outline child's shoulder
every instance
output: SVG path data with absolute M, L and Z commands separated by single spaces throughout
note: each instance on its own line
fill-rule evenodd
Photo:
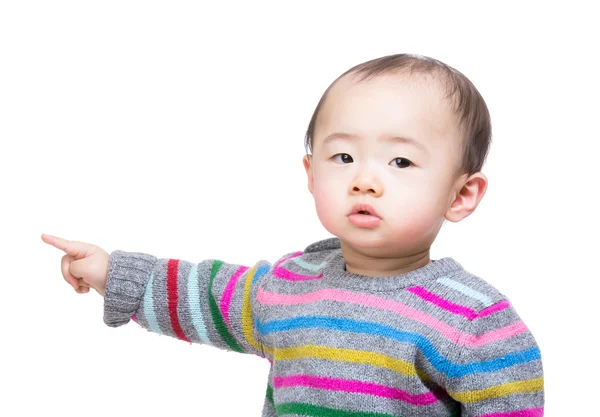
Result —
M 437 278 L 431 285 L 431 291 L 446 300 L 459 306 L 468 308 L 478 314 L 492 306 L 508 302 L 508 298 L 489 282 L 477 275 L 468 271 L 463 267 L 451 258 L 455 262 L 461 267 L 454 272 L 448 275 Z
M 325 251 L 333 250 L 341 248 L 341 243 L 338 237 L 332 237 L 334 238 L 329 238 L 318 241 L 309 245 L 304 249 L 304 253 L 315 253 Z
M 320 240 L 310 244 L 303 250 L 299 250 L 291 252 L 288 252 L 279 257 L 276 263 L 277 264 L 291 258 L 303 258 L 309 260 L 315 260 L 321 258 L 326 259 L 334 251 L 341 249 L 341 243 L 337 237 Z

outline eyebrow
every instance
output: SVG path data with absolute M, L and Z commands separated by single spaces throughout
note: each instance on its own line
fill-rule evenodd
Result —
M 383 142 L 400 143 L 404 143 L 412 145 L 418 148 L 427 153 L 427 149 L 423 144 L 412 138 L 403 136 L 387 136 L 379 139 Z M 325 145 L 329 142 L 335 139 L 339 139 L 352 140 L 361 139 L 361 136 L 344 133 L 339 133 L 335 132 L 327 136 L 323 141 L 323 145 Z

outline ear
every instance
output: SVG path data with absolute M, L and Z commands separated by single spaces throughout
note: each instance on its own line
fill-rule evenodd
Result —
M 312 155 L 305 155 L 303 158 L 303 163 L 307 174 L 308 180 L 308 188 L 311 194 L 313 193 L 314 187 L 314 180 L 312 168 Z
M 459 179 L 458 185 L 459 189 L 455 192 L 454 199 L 452 202 L 445 215 L 446 219 L 452 222 L 458 222 L 472 214 L 485 194 L 488 183 L 487 177 L 483 173 L 479 172 L 472 175 L 465 181 L 464 176 Z

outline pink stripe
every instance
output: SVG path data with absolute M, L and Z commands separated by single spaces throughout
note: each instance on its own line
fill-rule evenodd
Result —
M 477 416 L 480 417 L 543 417 L 544 412 L 544 408 L 532 408 L 516 411 L 497 413 L 488 414 Z
M 484 317 L 505 309 L 509 307 L 510 305 L 509 301 L 508 300 L 504 300 L 495 304 L 485 308 L 479 312 L 477 318 Z
M 322 278 L 322 273 L 312 276 L 300 274 L 287 270 L 279 265 L 290 259 L 298 256 L 304 253 L 302 252 L 296 252 L 288 257 L 283 259 L 276 263 L 273 271 L 273 275 L 287 280 L 294 281 L 313 280 Z
M 221 299 L 220 306 L 222 313 L 227 325 L 230 325 L 229 318 L 229 308 L 234 289 L 237 282 L 239 278 L 249 267 L 245 266 L 240 266 L 233 276 L 230 279 L 225 289 Z
M 280 260 L 275 264 L 275 267 L 279 266 L 282 263 L 288 260 L 299 256 L 303 254 L 303 252 L 301 251 L 297 251 L 299 252 L 296 252 L 287 257 Z
M 423 299 L 436 305 L 450 312 L 458 315 L 462 315 L 466 317 L 470 320 L 472 320 L 478 315 L 475 311 L 469 308 L 451 302 L 440 297 L 439 296 L 428 291 L 424 288 L 420 286 L 407 288 L 407 291 L 411 292 L 416 295 Z
M 428 405 L 437 402 L 438 398 L 431 392 L 420 394 L 412 394 L 393 387 L 361 381 L 308 375 L 292 375 L 284 377 L 274 376 L 274 386 L 277 388 L 295 386 L 305 386 L 327 390 L 367 394 L 388 398 L 397 399 L 415 405 Z M 439 396 L 443 395 L 442 391 L 435 393 Z
M 528 331 L 528 329 L 522 320 L 516 322 L 502 328 L 500 328 L 478 336 L 468 335 L 464 342 L 460 343 L 466 346 L 480 346 L 511 337 L 518 334 Z
M 432 316 L 402 303 L 371 295 L 355 293 L 336 289 L 324 289 L 304 294 L 294 295 L 274 293 L 265 291 L 259 287 L 257 297 L 258 302 L 265 305 L 291 305 L 302 304 L 324 300 L 328 300 L 351 303 L 394 312 L 424 324 L 437 331 L 449 340 L 457 344 L 467 346 L 480 346 L 518 334 L 528 330 L 522 320 L 502 328 L 477 336 L 462 332 Z

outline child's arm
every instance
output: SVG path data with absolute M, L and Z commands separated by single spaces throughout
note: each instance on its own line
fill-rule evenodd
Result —
M 148 330 L 190 342 L 208 344 L 222 349 L 265 356 L 264 350 L 255 331 L 253 303 L 258 286 L 271 268 L 270 262 L 261 261 L 250 267 L 209 259 L 196 264 L 178 259 L 160 259 L 148 254 L 132 252 L 114 251 L 110 255 L 104 307 L 104 322 L 113 328 L 125 324 L 131 319 Z
M 482 417 L 543 417 L 544 397 L 543 373 L 540 350 L 533 336 L 507 299 L 487 308 L 488 312 L 498 310 L 494 313 L 476 317 L 465 330 L 460 350 L 447 371 L 447 377 L 443 384 L 450 396 L 460 403 L 463 417 L 477 416 Z

